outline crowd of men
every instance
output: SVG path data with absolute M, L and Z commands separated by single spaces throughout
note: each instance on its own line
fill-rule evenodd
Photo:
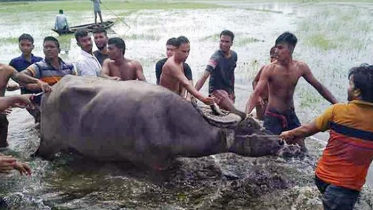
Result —
M 373 66 L 363 65 L 351 69 L 348 74 L 349 83 L 348 94 L 348 103 L 340 104 L 327 88 L 314 77 L 309 67 L 303 62 L 294 60 L 292 56 L 297 42 L 296 36 L 288 31 L 278 37 L 270 51 L 270 63 L 261 68 L 253 83 L 253 92 L 247 101 L 246 110 L 242 112 L 235 108 L 234 74 L 238 57 L 236 52 L 231 49 L 234 39 L 234 33 L 228 30 L 223 30 L 220 35 L 219 49 L 213 53 L 203 73 L 194 86 L 190 65 L 186 64 L 190 49 L 190 42 L 185 36 L 169 39 L 166 44 L 166 57 L 155 64 L 156 83 L 179 95 L 189 101 L 195 98 L 208 105 L 216 105 L 221 108 L 244 117 L 257 107 L 257 118 L 263 120 L 265 129 L 291 143 L 298 143 L 305 152 L 304 138 L 321 131 L 330 130 L 330 138 L 316 169 L 315 180 L 317 186 L 323 195 L 322 200 L 325 209 L 352 209 L 364 184 L 368 169 L 373 157 Z M 22 55 L 11 60 L 10 65 L 0 64 L 0 78 L 1 96 L 4 96 L 5 89 L 11 90 L 18 89 L 13 85 L 7 85 L 10 77 L 20 84 L 22 96 L 0 97 L 0 110 L 5 110 L 11 106 L 24 106 L 32 103 L 37 107 L 40 100 L 32 94 L 42 91 L 47 92 L 64 76 L 69 74 L 83 76 L 97 76 L 117 81 L 135 80 L 146 81 L 141 64 L 137 61 L 130 59 L 125 56 L 126 45 L 122 38 L 115 37 L 109 39 L 105 30 L 100 28 L 93 32 L 94 42 L 99 50 L 93 52 L 93 42 L 89 33 L 84 30 L 78 30 L 75 34 L 76 43 L 81 49 L 75 64 L 64 62 L 59 56 L 60 49 L 58 40 L 53 37 L 45 37 L 43 43 L 44 59 L 33 55 L 33 39 L 29 34 L 24 34 L 19 37 L 19 45 Z M 325 113 L 309 124 L 301 125 L 295 113 L 293 96 L 298 80 L 302 77 L 314 87 L 324 98 L 334 105 L 327 109 Z M 22 173 L 31 174 L 30 168 L 25 164 L 17 162 L 14 158 L 2 156 L 0 160 L 0 172 L 16 169 Z M 6 140 L 8 123 L 5 114 L 0 114 L 0 148 L 8 145 Z M 36 121 L 40 121 L 40 113 L 35 108 L 27 107 L 28 111 L 34 116 Z M 208 96 L 199 92 L 209 76 Z

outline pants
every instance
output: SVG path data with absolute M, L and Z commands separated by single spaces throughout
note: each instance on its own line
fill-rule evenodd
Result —
M 324 209 L 325 210 L 353 210 L 353 208 L 359 196 L 359 191 L 342 187 L 336 186 L 325 182 L 316 176 L 315 177 L 315 183 L 317 187 L 322 194 L 322 201 Z
M 8 133 L 8 127 L 9 123 L 7 119 L 7 116 L 4 114 L 0 114 L 0 147 L 7 147 L 8 145 L 7 139 Z
M 300 126 L 301 125 L 299 120 L 295 113 L 294 109 L 292 108 L 291 108 L 286 111 L 282 113 L 279 112 L 274 110 L 268 109 L 265 113 L 263 125 L 265 129 L 276 135 L 282 134 L 281 133 L 281 132 L 289 130 L 291 130 Z

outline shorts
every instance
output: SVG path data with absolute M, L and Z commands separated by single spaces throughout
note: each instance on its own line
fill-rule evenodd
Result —
M 8 131 L 8 127 L 9 123 L 7 119 L 7 116 L 4 114 L 0 114 L 0 147 L 7 147 L 8 145 L 7 141 Z
M 317 187 L 322 194 L 322 201 L 324 209 L 325 210 L 353 210 L 353 208 L 359 196 L 360 192 L 356 190 L 350 189 L 329 184 L 325 182 L 316 176 L 315 177 L 315 183 Z
M 284 131 L 292 130 L 293 129 L 301 126 L 300 122 L 298 118 L 295 113 L 294 108 L 291 108 L 286 111 L 282 113 L 278 112 L 274 110 L 267 109 L 265 113 L 263 125 L 265 129 L 269 131 L 273 134 L 278 135 L 282 133 Z
M 216 90 L 214 91 L 210 94 L 210 95 L 215 98 L 215 102 L 220 108 L 221 103 L 225 100 L 228 100 L 233 104 L 235 100 L 235 97 L 233 93 L 232 94 L 228 94 L 228 92 L 224 90 Z M 222 108 L 224 108 L 223 106 Z

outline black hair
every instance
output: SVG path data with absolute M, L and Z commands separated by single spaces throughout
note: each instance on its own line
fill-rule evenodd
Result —
M 63 10 L 61 8 L 59 11 L 59 14 L 63 14 Z
M 100 33 L 104 33 L 105 35 L 106 36 L 107 36 L 107 32 L 103 27 L 99 27 L 93 30 L 93 34 Z
M 18 39 L 19 43 L 20 42 L 23 40 L 27 40 L 31 42 L 33 44 L 34 43 L 34 39 L 33 38 L 30 34 L 25 34 L 25 33 L 21 35 Z
M 178 36 L 180 37 L 176 38 L 176 41 L 174 46 L 178 47 L 177 48 L 181 46 L 183 44 L 190 43 L 187 37 L 183 36 Z
M 75 34 L 75 38 L 77 42 L 79 42 L 79 38 L 81 37 L 85 37 L 88 36 L 88 31 L 84 29 L 79 29 L 75 32 L 74 36 Z
M 292 53 L 296 45 L 298 40 L 296 36 L 293 34 L 289 32 L 285 32 L 282 34 L 276 39 L 275 44 L 276 45 L 280 43 L 286 43 L 292 47 L 291 52 Z
M 354 85 L 356 90 L 360 90 L 362 99 L 363 100 L 368 102 L 373 103 L 373 65 L 371 65 L 364 63 L 357 67 L 354 67 L 349 70 L 348 79 L 352 78 Z
M 270 50 L 270 56 L 271 58 L 274 57 L 275 52 L 276 48 L 274 45 Z
M 223 30 L 220 34 L 219 38 L 220 37 L 223 35 L 228 36 L 232 37 L 231 38 L 232 43 L 234 39 L 234 33 L 231 31 L 227 30 Z
M 125 53 L 126 46 L 124 40 L 118 37 L 112 37 L 114 38 L 110 38 L 108 41 L 108 45 L 112 45 L 112 44 L 118 48 L 123 50 L 123 56 Z
M 48 36 L 44 38 L 43 43 L 43 44 L 47 41 L 51 41 L 55 42 L 55 43 L 59 49 L 60 47 L 59 41 L 54 37 L 52 36 Z
M 168 39 L 166 43 L 166 45 L 169 45 L 176 46 L 177 39 L 173 37 L 169 39 Z

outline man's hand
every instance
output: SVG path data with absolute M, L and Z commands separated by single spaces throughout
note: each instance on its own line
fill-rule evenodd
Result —
M 13 84 L 8 84 L 6 88 L 7 91 L 14 91 L 19 89 L 20 88 L 18 84 L 12 83 Z
M 10 156 L 0 156 L 0 173 L 8 173 L 14 168 L 16 161 L 16 159 Z
M 204 104 L 209 105 L 213 105 L 215 103 L 214 98 L 215 97 L 206 97 L 201 100 Z
M 15 107 L 21 108 L 25 108 L 27 107 L 32 108 L 34 107 L 31 101 L 33 96 L 33 94 L 26 94 L 18 96 L 17 97 L 16 103 L 12 106 Z
M 37 84 L 38 84 L 39 88 L 44 92 L 47 93 L 52 91 L 52 90 L 48 83 L 44 82 L 40 80 L 39 80 Z
M 3 114 L 8 115 L 9 114 L 13 111 L 12 110 L 11 108 L 8 108 L 6 109 L 2 112 L 0 113 Z
M 121 81 L 122 79 L 121 78 L 116 76 L 111 76 L 113 77 L 108 77 L 108 79 L 112 80 Z
M 15 162 L 14 169 L 18 171 L 20 171 L 18 172 L 22 175 L 25 175 L 30 176 L 31 174 L 31 170 L 29 166 L 25 163 L 19 162 Z
M 287 143 L 291 144 L 298 143 L 293 140 L 297 140 L 296 139 L 295 137 L 293 133 L 294 132 L 288 131 L 284 131 L 286 132 L 282 132 L 279 137 L 281 138 L 279 139 L 285 140 Z

